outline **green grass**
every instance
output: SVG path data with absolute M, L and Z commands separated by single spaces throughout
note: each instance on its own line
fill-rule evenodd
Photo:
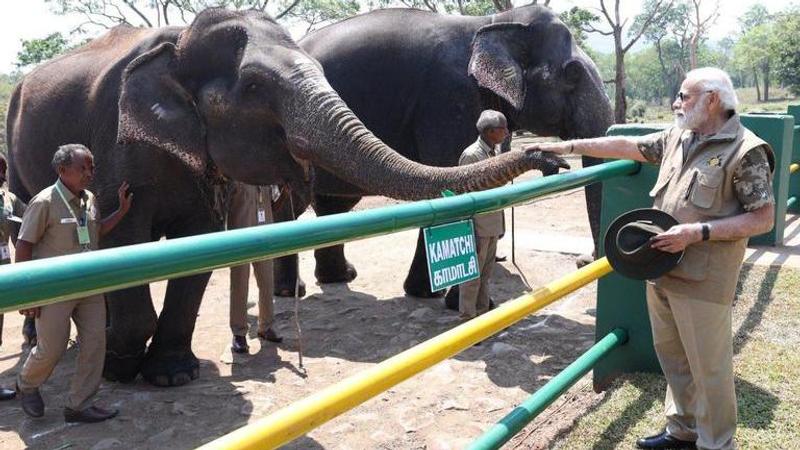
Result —
M 737 298 L 734 308 L 734 337 L 735 366 L 739 412 L 736 440 L 741 449 L 785 449 L 800 441 L 800 297 L 797 293 L 800 286 L 800 270 L 789 268 L 782 269 L 746 266 L 742 271 Z M 665 382 L 659 374 L 631 374 L 616 381 L 601 400 L 587 411 L 552 444 L 550 448 L 567 449 L 597 449 L 632 448 L 636 439 L 663 428 L 662 408 Z

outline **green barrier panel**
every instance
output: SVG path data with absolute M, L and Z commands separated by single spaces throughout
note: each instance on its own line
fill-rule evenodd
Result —
M 654 353 L 649 319 L 646 306 L 644 286 L 642 282 L 629 279 L 613 272 L 598 280 L 598 288 L 596 314 L 596 337 L 598 341 L 618 327 L 628 331 L 628 343 L 602 360 L 595 366 L 593 374 L 594 389 L 599 392 L 619 374 L 638 371 L 651 372 L 660 372 L 660 367 Z M 613 179 L 603 182 L 603 202 L 601 214 L 601 240 L 605 235 L 605 231 L 614 219 L 625 212 L 635 209 L 652 207 L 652 200 L 648 194 L 657 179 L 658 167 L 651 164 L 642 164 L 638 176 Z M 631 124 L 611 126 L 607 135 L 614 136 L 626 135 L 631 136 L 645 135 L 663 130 L 666 125 L 652 125 Z M 605 256 L 602 243 L 599 247 L 599 256 Z
M 741 116 L 742 124 L 771 145 L 775 154 L 775 168 L 773 180 L 773 191 L 776 200 L 774 221 L 775 225 L 770 232 L 752 237 L 749 242 L 752 245 L 767 245 L 774 246 L 783 244 L 786 223 L 785 219 L 787 207 L 786 200 L 789 196 L 789 166 L 792 162 L 794 127 L 795 120 L 792 116 L 780 114 L 763 115 L 759 114 L 746 114 Z
M 619 328 L 614 330 L 598 342 L 526 400 L 471 444 L 467 449 L 472 450 L 479 450 L 498 449 L 520 431 L 526 425 L 534 419 L 556 399 L 572 386 L 600 360 L 606 356 L 614 349 L 625 343 L 627 339 L 627 334 L 625 330 Z
M 520 204 L 531 199 L 615 177 L 632 174 L 638 170 L 639 164 L 632 161 L 617 161 L 606 164 L 484 191 L 363 211 L 327 216 L 309 220 L 287 222 L 103 250 L 87 253 L 32 261 L 0 267 L 0 312 L 12 311 L 124 288 L 160 280 L 206 272 L 215 269 L 289 254 L 304 250 L 400 231 L 450 222 Z
M 793 148 L 791 162 L 795 163 L 800 162 L 800 105 L 789 105 L 787 109 L 787 113 L 795 118 L 795 124 L 793 132 Z M 790 176 L 788 188 L 788 194 L 790 198 L 792 197 L 797 198 L 800 194 L 800 173 L 798 173 Z M 800 206 L 793 201 L 792 205 L 787 205 L 787 211 L 795 214 L 800 213 Z
M 598 280 L 598 293 L 596 327 L 596 339 L 600 339 L 617 327 L 625 328 L 629 335 L 629 344 L 600 361 L 594 371 L 594 389 L 600 391 L 619 374 L 633 372 L 661 372 L 653 347 L 650 324 L 646 304 L 644 282 L 624 278 L 615 272 Z M 751 243 L 766 245 L 778 245 L 782 243 L 785 224 L 786 201 L 780 199 L 787 199 L 789 162 L 791 155 L 794 120 L 791 116 L 776 114 L 754 115 L 741 115 L 742 124 L 773 146 L 776 156 L 776 169 L 773 186 L 777 201 L 775 221 L 776 225 L 772 232 L 751 239 Z M 652 199 L 647 195 L 657 179 L 658 166 L 643 164 L 638 176 L 603 181 L 603 206 L 601 216 L 601 237 L 605 235 L 605 231 L 614 218 L 632 209 L 652 207 Z M 607 135 L 643 135 L 663 130 L 668 124 L 652 125 L 629 124 L 611 126 Z M 601 244 L 600 257 L 605 255 Z

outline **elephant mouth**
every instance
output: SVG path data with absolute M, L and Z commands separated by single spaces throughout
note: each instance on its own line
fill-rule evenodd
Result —
M 288 138 L 289 144 L 289 153 L 292 158 L 302 169 L 304 182 L 309 182 L 311 178 L 312 165 L 311 160 L 311 156 L 312 154 L 309 149 L 310 145 L 308 140 L 301 136 L 293 135 Z

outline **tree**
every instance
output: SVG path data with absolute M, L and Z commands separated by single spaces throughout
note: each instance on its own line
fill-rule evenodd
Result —
M 20 69 L 35 65 L 59 55 L 70 48 L 68 41 L 61 33 L 53 33 L 41 39 L 22 40 L 22 49 L 17 54 L 16 68 Z
M 800 10 L 796 9 L 791 9 L 778 15 L 774 28 L 774 42 L 780 44 L 775 46 L 775 56 L 776 76 L 796 95 L 800 95 Z
M 85 32 L 87 27 L 93 27 L 106 29 L 122 24 L 145 27 L 155 27 L 180 23 L 185 24 L 189 23 L 198 12 L 209 7 L 216 6 L 231 9 L 254 9 L 272 12 L 275 19 L 279 20 L 296 7 L 300 0 L 288 0 L 279 5 L 272 3 L 268 0 L 44 0 L 49 3 L 56 14 L 75 14 L 83 16 L 85 20 L 75 30 Z
M 641 38 L 644 33 L 654 22 L 658 22 L 663 15 L 673 7 L 674 0 L 655 0 L 648 5 L 649 9 L 644 10 L 641 14 L 641 25 L 638 31 L 630 34 L 628 43 L 623 43 L 623 30 L 629 20 L 620 18 L 620 0 L 614 0 L 613 18 L 606 6 L 606 0 L 600 0 L 600 10 L 611 30 L 601 30 L 589 24 L 584 27 L 584 31 L 597 33 L 607 36 L 613 36 L 615 48 L 615 76 L 614 80 L 615 90 L 615 123 L 625 123 L 627 106 L 626 95 L 625 55 L 636 42 Z
M 747 31 L 739 40 L 734 49 L 734 58 L 735 64 L 745 70 L 749 69 L 752 71 L 756 88 L 758 101 L 769 101 L 769 95 L 770 74 L 774 53 L 774 49 L 779 43 L 775 42 L 774 27 L 772 23 L 766 23 L 756 26 Z M 761 74 L 763 83 L 763 96 L 759 88 L 758 75 Z
M 709 14 L 704 17 L 701 12 L 703 3 L 703 0 L 691 0 L 692 12 L 688 17 L 692 28 L 692 32 L 690 40 L 690 68 L 693 69 L 697 68 L 697 51 L 703 35 L 707 33 L 709 27 L 714 24 L 719 16 L 719 1 L 715 0 L 713 9 Z
M 305 33 L 312 31 L 316 25 L 341 20 L 354 15 L 358 13 L 360 6 L 357 0 L 303 0 L 288 12 L 285 17 L 288 19 L 296 19 L 308 25 L 306 29 Z

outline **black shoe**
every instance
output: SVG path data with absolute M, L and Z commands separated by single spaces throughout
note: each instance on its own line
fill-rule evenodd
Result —
M 695 449 L 696 445 L 694 441 L 688 441 L 680 440 L 669 435 L 665 431 L 659 434 L 638 439 L 636 443 L 637 447 L 641 449 Z
M 119 411 L 117 410 L 108 410 L 95 406 L 91 406 L 83 410 L 78 411 L 68 408 L 64 408 L 64 414 L 65 422 L 70 423 L 95 423 L 104 421 L 116 417 Z
M 272 328 L 269 328 L 265 331 L 259 331 L 257 334 L 260 339 L 264 339 L 270 342 L 279 343 L 283 342 L 283 338 L 278 335 Z
M 507 258 L 506 256 L 495 256 L 495 262 L 504 262 L 508 259 Z
M 17 392 L 19 393 L 21 400 L 21 405 L 24 412 L 29 416 L 35 418 L 41 418 L 44 414 L 45 406 L 38 389 L 30 393 L 26 393 L 20 390 L 17 385 Z
M 245 354 L 249 352 L 249 347 L 245 336 L 234 336 L 231 347 L 232 352 L 241 354 Z
M 12 389 L 4 388 L 0 388 L 0 401 L 10 400 L 15 398 L 16 396 L 16 391 Z

